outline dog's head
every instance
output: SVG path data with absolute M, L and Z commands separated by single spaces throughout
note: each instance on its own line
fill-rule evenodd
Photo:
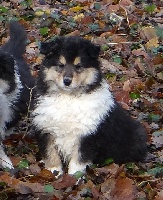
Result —
M 76 37 L 70 36 L 72 37 L 57 37 L 54 41 L 43 43 L 41 45 L 41 53 L 45 55 L 45 58 L 43 62 L 43 66 L 42 73 L 43 71 L 44 80 L 51 89 L 54 88 L 54 90 L 60 90 L 70 92 L 87 92 L 94 89 L 100 84 L 101 78 L 101 71 L 99 65 L 98 56 L 99 58 L 100 47 L 93 44 L 91 42 L 80 37 Z
M 14 58 L 7 53 L 3 52 L 5 51 L 0 50 L 0 91 L 3 93 L 8 93 L 12 91 L 15 87 L 15 77 L 14 64 L 15 66 Z

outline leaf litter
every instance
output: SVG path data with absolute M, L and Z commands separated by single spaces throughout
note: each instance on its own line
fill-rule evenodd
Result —
M 37 162 L 37 158 L 38 147 L 28 128 L 30 125 L 30 120 L 25 120 L 20 122 L 17 127 L 14 135 L 8 136 L 4 142 L 8 156 L 10 156 L 15 168 L 11 170 L 5 169 L 0 171 L 0 199 L 44 199 L 59 200 L 70 199 L 75 200 L 88 199 L 111 200 L 127 199 L 161 200 L 163 197 L 163 140 L 162 127 L 163 119 L 162 113 L 163 111 L 163 85 L 163 45 L 163 21 L 162 19 L 163 9 L 161 1 L 150 1 L 116 0 L 90 1 L 86 0 L 58 1 L 39 0 L 39 1 L 24 0 L 20 1 L 15 0 L 11 1 L 1 1 L 0 10 L 0 32 L 1 44 L 5 43 L 8 38 L 8 31 L 7 22 L 11 20 L 18 20 L 26 29 L 28 36 L 28 42 L 25 55 L 25 59 L 30 66 L 33 76 L 37 78 L 37 73 L 43 56 L 39 52 L 40 41 L 44 41 L 57 35 L 79 35 L 91 40 L 96 44 L 101 46 L 101 53 L 100 57 L 102 70 L 111 87 L 115 97 L 124 108 L 134 117 L 138 117 L 144 125 L 148 134 L 149 160 L 145 163 L 129 163 L 120 166 L 113 163 L 109 160 L 105 162 L 103 166 L 95 166 L 87 167 L 87 173 L 83 174 L 79 172 L 73 176 L 65 174 L 57 178 L 57 174 L 53 174 L 49 171 L 45 169 L 43 164 Z

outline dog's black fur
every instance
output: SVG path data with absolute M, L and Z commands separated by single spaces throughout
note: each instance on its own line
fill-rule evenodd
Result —
M 0 55 L 3 59 L 4 66 L 0 68 L 0 70 L 5 70 L 8 72 L 4 75 L 3 71 L 2 74 L 1 72 L 0 78 L 4 76 L 4 80 L 7 80 L 9 85 L 9 89 L 6 93 L 11 93 L 17 86 L 15 82 L 15 76 L 14 72 L 15 68 L 15 63 L 17 66 L 17 70 L 18 74 L 20 77 L 20 81 L 22 85 L 22 88 L 18 99 L 12 104 L 11 109 L 13 109 L 14 113 L 13 117 L 11 121 L 6 123 L 6 127 L 9 128 L 15 126 L 15 125 L 21 118 L 24 114 L 27 114 L 29 104 L 30 96 L 30 89 L 32 89 L 33 88 L 35 83 L 34 79 L 31 75 L 29 67 L 25 61 L 23 57 L 23 55 L 25 52 L 26 45 L 27 41 L 27 38 L 26 33 L 24 29 L 18 22 L 14 21 L 12 21 L 9 28 L 10 32 L 10 38 L 8 42 L 2 46 L 0 50 L 1 50 Z
M 30 100 L 30 91 L 34 86 L 34 80 L 32 77 L 28 66 L 23 58 L 23 54 L 25 53 L 26 44 L 27 40 L 26 33 L 23 27 L 16 21 L 11 21 L 9 27 L 10 33 L 10 37 L 9 41 L 5 44 L 1 46 L 0 51 L 0 98 L 1 96 L 0 103 L 0 135 L 1 139 L 4 139 L 7 130 L 15 126 L 18 121 L 20 120 L 23 115 L 27 114 L 29 106 Z M 12 167 L 10 161 L 5 154 L 1 145 L 0 150 L 1 157 L 0 164 L 3 166 Z
M 103 164 L 106 158 L 113 158 L 114 162 L 119 164 L 126 163 L 132 161 L 138 162 L 139 161 L 143 161 L 145 157 L 147 150 L 145 142 L 146 141 L 146 137 L 144 129 L 137 121 L 132 119 L 122 107 L 117 103 L 116 103 L 113 109 L 109 112 L 109 116 L 105 119 L 97 129 L 96 134 L 92 134 L 88 136 L 81 137 L 81 143 L 80 150 L 82 153 L 82 161 L 91 160 L 95 163 Z
M 89 95 L 94 95 L 104 88 L 108 83 L 103 84 L 104 78 L 103 80 L 98 58 L 100 49 L 89 41 L 78 37 L 59 37 L 54 41 L 43 43 L 41 47 L 41 52 L 45 55 L 39 75 L 37 86 L 38 98 L 34 112 L 34 121 L 33 123 L 36 128 L 38 134 L 37 137 L 43 159 L 47 162 L 52 162 L 52 158 L 57 155 L 50 154 L 52 146 L 57 150 L 59 155 L 64 157 L 64 161 L 71 163 L 72 155 L 67 156 L 64 150 L 66 149 L 65 144 L 56 143 L 58 137 L 67 138 L 69 141 L 69 145 L 78 132 L 69 137 L 69 133 L 62 133 L 62 129 L 65 130 L 64 127 L 64 123 L 62 128 L 58 125 L 61 121 L 62 124 L 62 118 L 57 117 L 60 112 L 60 102 L 58 100 L 56 106 L 55 103 L 55 99 L 63 96 L 63 98 L 68 98 L 71 102 L 71 96 L 76 102 L 80 101 L 79 105 L 82 110 L 85 105 L 80 99 L 82 95 L 87 99 L 87 104 L 90 105 Z M 131 161 L 143 161 L 147 153 L 146 136 L 145 130 L 139 122 L 131 118 L 127 113 L 108 92 L 108 100 L 105 101 L 110 107 L 105 115 L 99 120 L 91 123 L 96 123 L 96 127 L 94 131 L 87 133 L 81 134 L 76 141 L 78 144 L 77 150 L 73 147 L 71 152 L 78 151 L 78 160 L 79 164 L 96 163 L 102 164 L 107 158 L 112 157 L 116 163 L 125 163 Z M 83 83 L 75 88 L 76 89 L 70 87 L 76 77 L 82 76 L 82 72 L 90 68 L 91 70 L 95 70 L 94 80 L 88 84 Z M 76 122 L 76 116 L 74 115 L 76 107 L 71 106 L 72 114 L 67 120 L 70 124 L 70 130 Z M 57 79 L 46 79 L 49 75 L 47 70 L 52 69 L 54 73 L 63 78 L 61 82 L 57 82 Z M 71 81 L 70 85 L 65 86 L 62 82 L 69 74 L 66 70 L 67 67 L 72 68 Z M 75 72 L 75 64 L 72 64 L 75 58 L 80 57 L 81 72 Z M 57 135 L 55 131 L 53 133 L 53 127 L 60 127 L 61 136 Z M 47 99 L 48 97 L 54 99 L 54 104 L 48 106 Z M 41 120 L 43 116 L 49 125 L 42 125 Z M 59 58 L 62 54 L 66 60 L 63 60 L 64 65 L 60 63 Z M 54 169 L 56 163 L 51 163 L 51 167 L 47 164 L 48 169 Z M 53 114 L 50 113 L 53 108 L 58 107 Z M 88 105 L 88 113 L 94 113 Z M 41 112 L 42 107 L 48 110 L 44 113 Z M 97 109 L 100 110 L 103 105 L 102 102 Z M 69 173 L 75 172 L 74 171 L 71 166 Z M 102 96 L 97 97 L 102 99 L 105 93 L 102 93 Z M 96 105 L 96 100 L 91 103 Z M 67 105 L 72 106 L 67 100 Z M 70 108 L 65 106 L 65 110 Z M 47 121 L 50 116 L 51 121 Z M 61 65 L 62 70 L 58 68 Z M 91 80 L 91 71 L 89 71 L 90 75 Z M 60 122 L 55 122 L 56 119 Z M 62 147 L 65 148 L 62 152 Z M 85 128 L 85 126 L 78 123 Z M 62 107 L 64 104 L 61 103 Z M 49 90 L 54 87 L 54 89 Z M 67 113 L 63 111 L 66 115 Z

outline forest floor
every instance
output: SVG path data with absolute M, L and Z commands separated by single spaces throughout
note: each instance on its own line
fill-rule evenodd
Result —
M 120 166 L 114 163 L 109 159 L 101 166 L 96 166 L 88 167 L 85 175 L 79 172 L 72 176 L 65 174 L 58 179 L 42 165 L 36 161 L 36 155 L 38 151 L 38 147 L 36 142 L 29 129 L 30 123 L 30 119 L 26 117 L 18 125 L 14 134 L 8 137 L 4 142 L 7 153 L 11 159 L 15 168 L 11 170 L 5 169 L 0 169 L 0 200 L 34 200 L 38 199 L 43 200 L 92 200 L 163 200 L 163 194 L 163 115 L 163 18 L 163 1 L 151 0 L 104 0 L 100 1 L 86 0 L 67 1 L 63 0 L 58 1 L 30 0 L 13 0 L 9 1 L 0 1 L 0 36 L 1 44 L 4 44 L 8 39 L 8 22 L 11 20 L 17 20 L 25 27 L 28 37 L 28 42 L 25 55 L 25 58 L 31 70 L 32 75 L 36 77 L 42 60 L 42 56 L 39 52 L 40 41 L 48 40 L 58 35 L 79 35 L 90 40 L 94 43 L 101 46 L 101 52 L 100 57 L 102 70 L 111 87 L 112 92 L 117 100 L 133 117 L 138 119 L 145 127 L 148 137 L 148 148 L 150 153 L 151 159 L 145 163 L 128 163 Z

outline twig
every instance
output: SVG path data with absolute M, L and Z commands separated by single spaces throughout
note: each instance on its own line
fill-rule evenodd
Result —
M 27 89 L 31 90 L 30 91 L 30 96 L 27 109 L 27 114 L 24 120 L 26 122 L 28 122 L 29 117 L 30 113 L 32 99 L 33 93 L 33 89 L 37 86 L 32 87 L 34 88 L 29 88 L 26 84 Z M 25 133 L 22 138 L 23 140 L 24 138 L 27 134 L 28 127 L 27 125 L 25 132 Z
M 122 0 L 119 1 L 119 5 L 125 12 L 126 18 L 129 28 L 130 26 L 128 15 L 126 8 L 123 7 L 125 6 L 120 5 L 120 3 Z
M 156 179 L 152 180 L 148 180 L 140 182 L 140 183 L 136 186 L 141 187 L 141 185 L 143 185 L 149 182 L 155 182 L 161 180 L 159 179 Z
M 124 44 L 139 44 L 139 42 L 134 42 L 130 41 L 128 42 L 110 42 L 106 44 L 111 45 Z

